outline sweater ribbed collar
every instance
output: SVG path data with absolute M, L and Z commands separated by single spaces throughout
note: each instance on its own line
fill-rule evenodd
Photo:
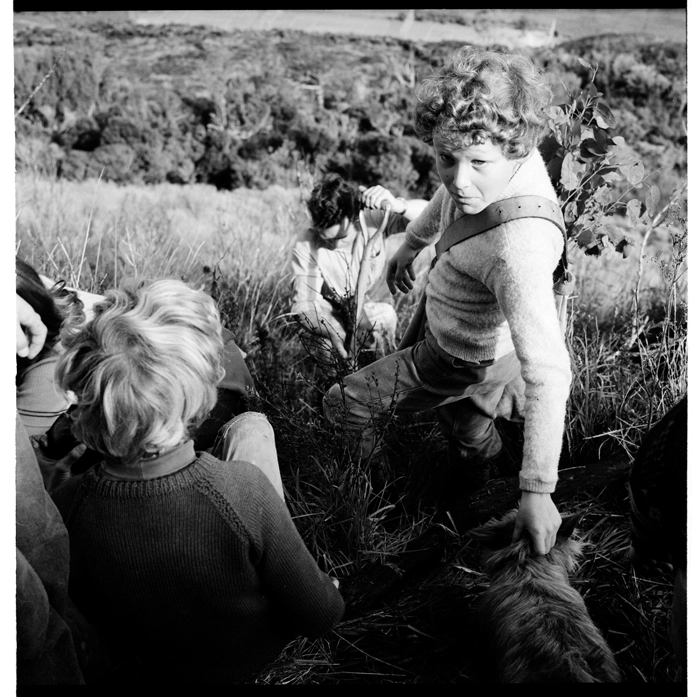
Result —
M 196 457 L 193 440 L 189 440 L 154 458 L 140 460 L 131 464 L 102 462 L 101 469 L 108 479 L 126 481 L 140 481 L 154 479 L 172 474 L 182 469 L 195 461 Z
M 522 194 L 529 190 L 531 183 L 536 176 L 536 170 L 539 164 L 544 167 L 542 157 L 536 147 L 530 153 L 515 170 L 508 183 L 499 196 L 495 199 L 494 203 L 503 200 L 517 196 Z

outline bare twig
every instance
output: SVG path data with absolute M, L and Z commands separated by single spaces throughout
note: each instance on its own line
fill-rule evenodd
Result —
M 48 72 L 47 73 L 25 101 L 17 110 L 14 115 L 15 119 L 21 114 L 48 79 L 54 72 L 65 52 L 65 47 L 60 55 L 52 64 Z
M 366 241 L 361 260 L 355 296 L 356 298 L 356 307 L 352 341 L 352 356 L 355 361 L 357 357 L 359 326 L 369 281 L 369 261 L 375 241 L 382 236 L 387 226 L 391 212 L 389 208 L 386 208 L 382 222 L 376 232 L 370 237 L 364 217 L 364 211 L 360 209 L 359 219 L 363 237 Z

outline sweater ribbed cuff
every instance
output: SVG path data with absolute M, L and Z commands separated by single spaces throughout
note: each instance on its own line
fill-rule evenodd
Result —
M 556 488 L 556 481 L 552 482 L 546 482 L 536 479 L 528 479 L 519 474 L 519 485 L 521 490 L 536 493 L 553 493 Z
M 424 249 L 430 243 L 412 234 L 407 230 L 404 240 L 407 245 L 413 249 L 420 250 Z

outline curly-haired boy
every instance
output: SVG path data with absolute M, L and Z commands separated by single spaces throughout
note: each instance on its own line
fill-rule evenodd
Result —
M 324 410 L 328 419 L 347 418 L 349 428 L 362 435 L 362 454 L 369 458 L 374 447 L 373 417 L 394 407 L 397 414 L 436 409 L 442 432 L 448 440 L 451 463 L 466 468 L 486 470 L 503 447 L 493 420 L 506 385 L 521 375 L 525 385 L 523 462 L 520 472 L 521 500 L 515 527 L 515 540 L 528 529 L 537 553 L 544 554 L 553 546 L 561 518 L 550 496 L 555 489 L 571 376 L 569 358 L 561 333 L 552 288 L 553 273 L 562 255 L 564 240 L 561 230 L 552 222 L 532 217 L 508 221 L 451 247 L 440 256 L 428 277 L 425 339 L 376 362 L 345 379 L 343 390 L 336 384 L 325 396 Z M 442 183 L 422 214 L 408 225 L 405 241 L 388 265 L 387 281 L 392 291 L 408 292 L 415 277 L 412 264 L 421 250 L 434 241 L 458 218 L 478 214 L 492 203 L 519 196 L 540 196 L 556 204 L 557 198 L 537 146 L 544 132 L 552 92 L 531 62 L 522 56 L 465 47 L 456 52 L 444 68 L 421 83 L 417 90 L 416 129 L 419 136 L 434 147 L 437 169 Z

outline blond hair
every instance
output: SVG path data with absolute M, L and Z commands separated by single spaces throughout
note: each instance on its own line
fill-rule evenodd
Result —
M 505 156 L 510 159 L 525 157 L 540 141 L 546 128 L 547 114 L 552 96 L 551 90 L 530 60 L 518 54 L 508 54 L 466 46 L 454 53 L 446 65 L 437 73 L 421 81 L 416 90 L 417 101 L 415 121 L 416 134 L 425 142 L 431 144 L 437 134 L 453 147 L 462 147 L 482 143 L 489 139 L 501 148 Z
M 62 338 L 66 350 L 57 365 L 57 377 L 60 387 L 75 394 L 78 402 L 72 414 L 74 435 L 88 446 L 104 455 L 128 463 L 173 447 L 184 441 L 192 428 L 199 426 L 217 401 L 217 386 L 224 374 L 221 364 L 223 345 L 218 311 L 213 300 L 203 292 L 192 289 L 180 280 L 163 280 L 147 284 L 136 284 L 131 288 L 107 291 L 104 300 L 94 306 L 94 318 L 76 333 Z

